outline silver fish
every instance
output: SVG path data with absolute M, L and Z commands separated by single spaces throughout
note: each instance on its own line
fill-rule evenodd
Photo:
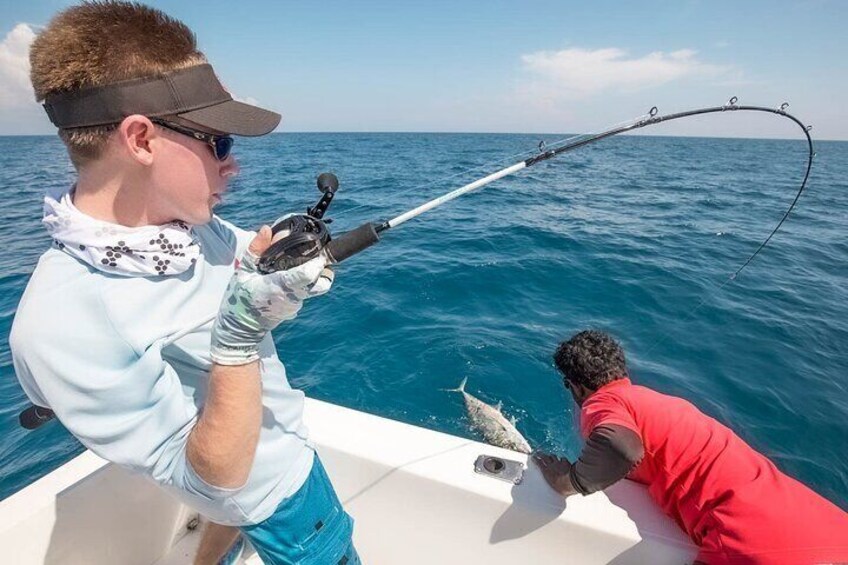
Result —
M 467 381 L 465 377 L 458 388 L 446 390 L 453 392 L 462 392 L 468 415 L 474 427 L 481 432 L 487 441 L 493 445 L 527 454 L 531 453 L 531 448 L 528 442 L 516 428 L 514 419 L 508 420 L 501 412 L 502 405 L 499 401 L 498 406 L 492 406 L 484 402 L 465 391 Z

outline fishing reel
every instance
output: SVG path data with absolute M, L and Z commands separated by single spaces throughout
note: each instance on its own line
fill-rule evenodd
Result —
M 293 215 L 282 219 L 272 226 L 272 245 L 262 254 L 257 266 L 258 270 L 264 274 L 292 268 L 301 265 L 318 256 L 328 245 L 332 238 L 327 226 L 332 220 L 322 219 L 340 185 L 336 176 L 330 173 L 323 173 L 317 177 L 317 186 L 322 195 L 316 206 L 307 209 L 306 214 Z

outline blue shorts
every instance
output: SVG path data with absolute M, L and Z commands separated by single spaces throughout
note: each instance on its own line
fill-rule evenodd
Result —
M 240 528 L 266 565 L 361 565 L 360 560 L 352 544 L 353 519 L 343 510 L 325 470 L 316 454 L 310 474 L 302 487 L 292 496 L 281 503 L 273 515 L 261 523 Z

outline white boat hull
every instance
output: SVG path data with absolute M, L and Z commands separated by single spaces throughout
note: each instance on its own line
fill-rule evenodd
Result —
M 355 520 L 355 543 L 364 563 L 417 565 L 485 563 L 490 565 L 586 563 L 682 564 L 692 562 L 697 550 L 672 521 L 662 515 L 643 487 L 625 480 L 602 493 L 563 500 L 548 487 L 532 463 L 518 486 L 474 472 L 474 462 L 481 453 L 527 463 L 525 455 L 309 399 L 305 419 L 341 500 Z M 78 564 L 181 565 L 191 563 L 200 530 L 187 528 L 196 515 L 145 479 L 127 473 L 87 451 L 69 463 L 0 503 L 0 544 L 8 564 Z M 247 563 L 261 563 L 255 555 L 247 557 Z

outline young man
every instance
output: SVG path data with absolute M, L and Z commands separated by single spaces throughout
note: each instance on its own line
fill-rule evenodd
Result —
M 15 368 L 23 388 L 35 404 L 52 408 L 63 424 L 88 448 L 106 459 L 148 477 L 217 524 L 239 527 L 266 563 L 359 563 L 351 543 L 352 521 L 342 508 L 308 438 L 302 419 L 304 394 L 290 388 L 269 331 L 297 314 L 305 299 L 328 291 L 333 278 L 322 257 L 286 271 L 263 275 L 256 270 L 256 259 L 271 243 L 271 230 L 266 225 L 256 234 L 241 230 L 213 215 L 229 180 L 239 172 L 231 153 L 234 135 L 257 136 L 271 132 L 279 122 L 280 115 L 232 100 L 197 47 L 193 33 L 183 24 L 154 9 L 128 2 L 85 2 L 58 14 L 31 46 L 31 83 L 66 145 L 79 177 L 75 185 L 45 198 L 44 222 L 56 245 L 41 257 L 19 306 L 10 337 Z M 235 538 L 237 531 L 213 525 L 203 540 L 198 562 L 215 563 Z
M 669 514 L 700 548 L 698 561 L 710 564 L 809 564 L 848 562 L 848 514 L 797 481 L 780 472 L 769 459 L 752 449 L 730 430 L 685 401 L 630 383 L 623 350 L 609 335 L 596 331 L 583 331 L 560 345 L 553 359 L 580 410 L 580 429 L 587 442 L 576 464 L 544 453 L 535 457 L 548 484 L 563 496 L 579 493 L 585 495 L 605 488 L 626 477 L 647 485 L 650 496 Z

